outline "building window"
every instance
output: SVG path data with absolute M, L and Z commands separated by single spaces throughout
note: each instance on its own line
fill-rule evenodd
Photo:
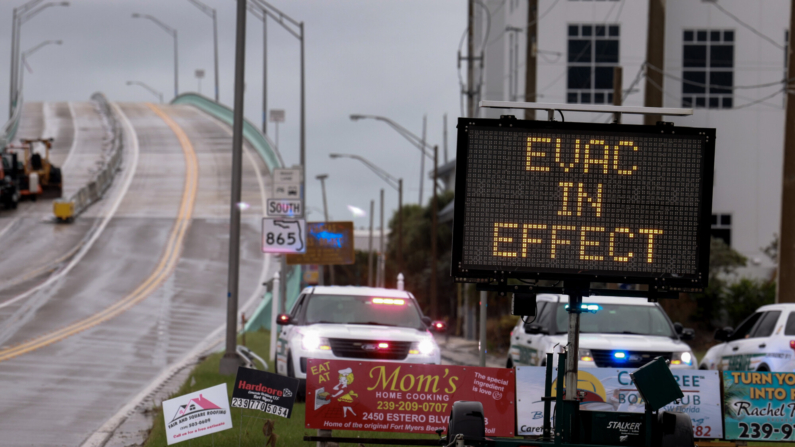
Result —
M 570 24 L 568 30 L 567 103 L 597 104 L 611 104 L 613 100 L 613 80 L 614 68 L 619 62 L 619 45 L 620 29 L 618 25 L 595 24 Z
M 731 246 L 731 222 L 732 218 L 731 214 L 712 214 L 711 221 L 711 237 L 723 240 L 727 245 Z
M 734 31 L 730 30 L 685 30 L 683 37 L 683 66 L 682 107 L 711 108 L 733 108 Z

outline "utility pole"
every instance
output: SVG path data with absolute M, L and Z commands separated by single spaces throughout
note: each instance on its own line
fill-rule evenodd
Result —
M 368 287 L 374 287 L 373 274 L 373 234 L 374 212 L 374 200 L 371 200 L 370 213 L 369 245 L 368 258 Z
M 467 117 L 475 117 L 476 104 L 475 103 L 475 91 L 474 86 L 475 82 L 474 69 L 474 61 L 473 57 L 474 49 L 474 0 L 468 0 L 468 6 L 467 55 L 467 101 Z
M 316 176 L 316 179 L 320 180 L 321 184 L 323 202 L 324 218 L 324 222 L 329 222 L 329 219 L 327 209 L 326 191 L 325 186 L 325 179 L 329 176 L 326 174 L 321 174 Z M 329 265 L 329 285 L 335 285 L 334 270 L 333 265 Z M 319 264 L 319 284 L 324 286 L 324 277 L 323 279 L 324 271 L 324 266 Z
M 439 318 L 438 309 L 437 284 L 437 273 L 438 275 L 437 263 L 438 258 L 437 247 L 438 204 L 437 186 L 438 172 L 438 146 L 434 146 L 434 172 L 432 190 L 433 188 L 432 209 L 431 250 L 432 251 L 431 258 L 431 317 L 435 319 Z
M 620 106 L 622 105 L 623 87 L 623 71 L 621 66 L 614 66 L 613 85 L 613 105 Z M 614 112 L 614 122 L 620 124 L 621 120 L 621 112 Z
M 236 349 L 239 271 L 240 229 L 240 214 L 242 166 L 244 91 L 246 17 L 246 6 L 247 0 L 237 0 L 237 15 L 234 99 L 233 141 L 232 148 L 233 159 L 232 164 L 232 188 L 231 192 L 228 285 L 227 305 L 226 350 L 220 362 L 219 373 L 223 375 L 235 374 L 242 363 Z M 286 276 L 280 280 L 286 283 Z
M 537 102 L 537 97 L 536 87 L 537 83 L 537 32 L 538 0 L 528 0 L 528 14 L 527 37 L 525 85 L 525 102 Z M 535 119 L 535 111 L 530 109 L 525 109 L 525 120 Z
M 444 147 L 443 145 L 444 150 L 443 155 L 444 153 L 444 163 L 446 164 L 448 161 L 448 145 L 447 136 L 448 138 L 447 129 L 447 116 L 446 112 L 443 116 L 443 141 Z
M 423 194 L 424 178 L 425 174 L 424 170 L 425 162 L 425 151 L 426 137 L 427 119 L 427 115 L 424 115 L 423 120 L 422 142 L 421 157 L 420 181 L 419 200 L 419 205 L 423 207 Z
M 403 273 L 404 266 L 403 249 L 403 210 L 402 206 L 403 202 L 403 179 L 401 178 L 398 182 L 399 186 L 398 190 L 399 198 L 399 206 L 398 211 L 399 215 L 398 224 L 398 233 L 399 231 L 398 240 L 398 264 L 399 274 Z
M 786 93 L 786 107 L 782 196 L 780 237 L 778 255 L 779 259 L 776 303 L 795 302 L 795 103 L 791 94 Z M 787 76 L 788 80 L 795 76 L 795 62 L 793 58 L 793 45 L 795 38 L 795 0 L 791 4 L 791 11 L 789 40 L 788 71 Z M 789 81 L 787 83 L 785 92 L 789 91 Z
M 646 62 L 655 68 L 646 67 L 646 82 L 644 96 L 644 107 L 663 107 L 663 94 L 661 90 L 664 85 L 663 73 L 664 67 L 665 12 L 665 0 L 649 0 L 649 11 L 647 31 L 647 53 Z M 644 125 L 655 125 L 658 121 L 662 121 L 662 115 L 650 115 L 644 115 Z
M 385 263 L 384 242 L 385 238 L 384 219 L 384 190 L 383 187 L 380 191 L 380 227 L 379 250 L 379 274 L 378 272 L 379 281 L 378 283 L 379 287 L 385 287 Z

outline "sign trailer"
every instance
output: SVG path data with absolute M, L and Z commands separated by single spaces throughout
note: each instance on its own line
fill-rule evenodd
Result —
M 677 127 L 478 119 L 461 119 L 458 125 L 457 169 L 452 274 L 460 282 L 496 281 L 511 278 L 567 280 L 652 284 L 659 289 L 690 291 L 705 287 L 708 273 L 715 129 Z

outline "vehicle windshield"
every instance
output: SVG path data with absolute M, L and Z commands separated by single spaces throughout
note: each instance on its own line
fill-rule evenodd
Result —
M 335 295 L 312 295 L 308 301 L 305 315 L 307 324 L 325 323 L 344 324 L 363 324 L 381 326 L 407 327 L 420 329 L 424 328 L 420 313 L 413 300 L 406 298 L 386 298 L 363 296 Z
M 656 306 L 646 306 L 611 304 L 600 304 L 601 309 L 593 313 L 584 312 L 581 314 L 580 329 L 581 333 L 596 333 L 629 334 L 659 336 L 674 338 L 673 330 L 662 310 Z M 556 325 L 558 334 L 567 333 L 568 321 L 568 313 L 566 309 L 566 303 L 559 303 L 556 312 Z

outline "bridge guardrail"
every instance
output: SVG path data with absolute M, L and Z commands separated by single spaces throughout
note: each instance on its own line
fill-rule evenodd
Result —
M 110 146 L 110 157 L 105 160 L 89 182 L 67 199 L 59 199 L 53 202 L 53 211 L 56 217 L 62 221 L 72 220 L 89 206 L 100 199 L 111 185 L 116 172 L 121 164 L 123 149 L 123 133 L 108 100 L 103 93 L 97 92 L 91 96 L 92 101 L 96 102 L 110 138 L 106 141 Z
M 243 133 L 245 138 L 257 151 L 271 172 L 276 168 L 280 168 L 285 166 L 280 154 L 273 143 L 255 126 L 248 120 L 244 120 Z M 208 114 L 231 126 L 233 125 L 234 113 L 232 109 L 209 98 L 196 93 L 183 93 L 172 100 L 171 104 L 185 104 L 194 106 Z M 270 329 L 270 318 L 272 294 L 267 292 L 259 306 L 250 317 L 244 329 L 246 331 L 254 331 L 262 328 Z M 289 266 L 287 274 L 286 293 L 286 307 L 290 309 L 301 292 L 301 268 L 297 266 Z

